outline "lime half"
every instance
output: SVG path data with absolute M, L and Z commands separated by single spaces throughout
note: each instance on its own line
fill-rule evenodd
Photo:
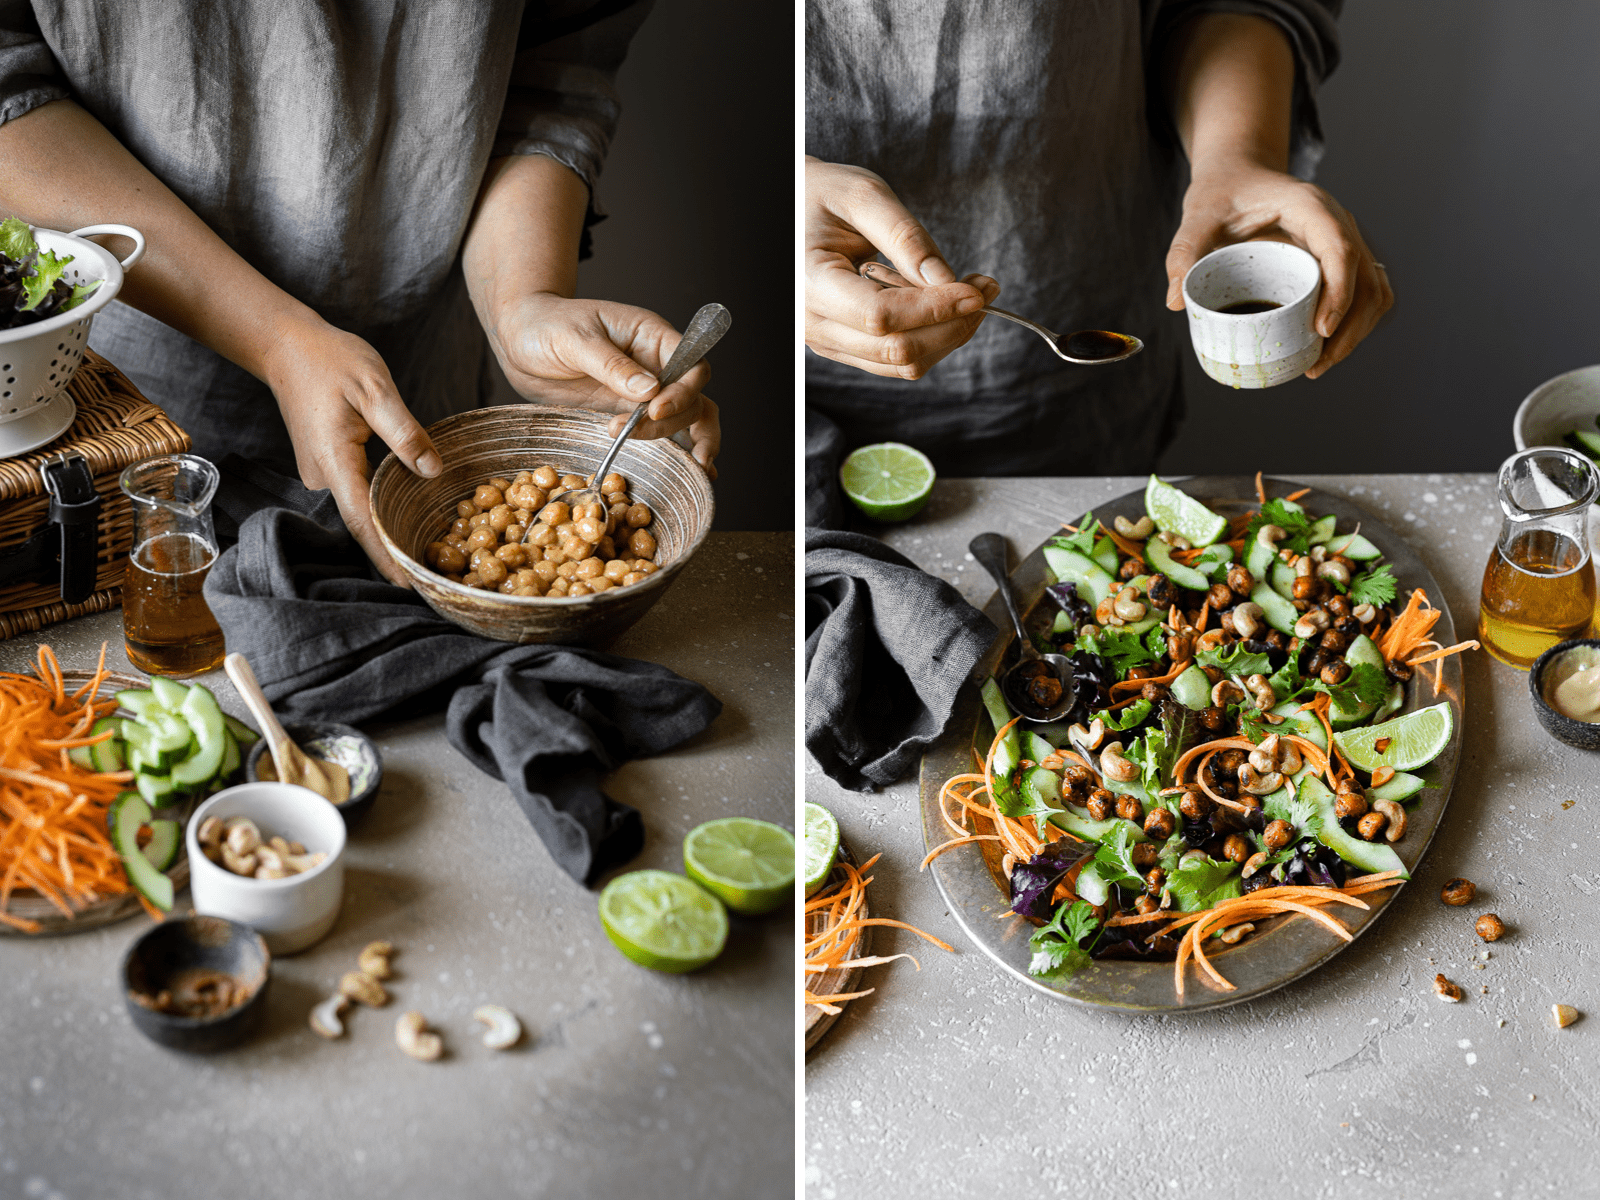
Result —
M 859 448 L 847 457 L 840 470 L 841 483 L 846 494 L 857 507 L 873 519 L 889 522 L 907 520 L 921 510 L 928 500 L 936 475 L 930 460 L 918 450 L 900 443 L 880 443 Z
M 805 896 L 810 897 L 825 884 L 837 859 L 840 841 L 839 827 L 835 818 L 829 811 L 817 804 L 807 802 L 804 807 L 804 864 Z
M 682 876 L 658 870 L 639 870 L 616 877 L 602 891 L 598 904 L 601 923 L 610 939 L 627 958 L 647 968 L 681 974 L 709 964 L 723 949 L 728 933 L 728 917 L 723 905 L 700 885 Z
M 1221 537 L 1227 528 L 1228 521 L 1183 492 L 1152 475 L 1146 489 L 1145 498 L 1146 511 L 1160 530 L 1178 535 L 1186 539 L 1195 547 L 1210 545 Z
M 1453 716 L 1449 703 L 1445 702 L 1406 714 L 1383 723 L 1334 733 L 1334 741 L 1351 764 L 1361 770 L 1369 772 L 1386 764 L 1398 771 L 1413 770 L 1430 762 L 1445 748 L 1453 732 Z M 1376 743 L 1388 738 L 1387 744 L 1382 750 L 1376 749 Z
M 706 822 L 690 832 L 683 843 L 685 874 L 736 912 L 753 915 L 769 912 L 791 898 L 795 876 L 795 841 L 790 832 L 776 825 L 747 817 L 733 817 Z

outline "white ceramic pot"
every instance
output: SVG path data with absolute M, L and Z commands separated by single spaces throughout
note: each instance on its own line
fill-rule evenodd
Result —
M 201 804 L 189 821 L 186 838 L 191 874 L 191 893 L 196 913 L 223 917 L 255 927 L 274 955 L 286 955 L 308 948 L 326 935 L 337 919 L 343 896 L 345 824 L 337 809 L 317 793 L 295 785 L 262 781 L 235 786 L 221 791 Z M 309 853 L 321 851 L 329 856 L 312 870 L 277 880 L 260 880 L 235 874 L 203 856 L 196 835 L 202 823 L 210 817 L 247 817 L 256 823 L 264 839 L 277 835 L 304 845 Z
M 1576 369 L 1550 379 L 1532 391 L 1517 408 L 1513 423 L 1513 436 L 1518 451 L 1535 446 L 1562 446 L 1564 435 L 1574 430 L 1600 433 L 1596 418 L 1600 416 L 1600 365 Z
M 1183 290 L 1192 342 L 1202 367 L 1211 378 L 1234 388 L 1264 388 L 1280 385 L 1304 373 L 1320 357 L 1323 341 L 1312 326 L 1322 286 L 1320 269 L 1315 257 L 1298 247 L 1281 242 L 1255 241 L 1224 247 L 1205 256 L 1186 274 Z M 1245 301 L 1269 301 L 1279 306 L 1263 312 L 1240 314 L 1218 311 Z

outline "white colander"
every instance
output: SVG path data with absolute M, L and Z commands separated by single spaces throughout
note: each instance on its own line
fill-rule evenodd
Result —
M 82 305 L 37 323 L 0 331 L 0 458 L 28 452 L 53 440 L 72 424 L 76 408 L 65 389 L 81 362 L 93 316 L 115 298 L 122 284 L 125 270 L 133 266 L 145 252 L 145 239 L 137 230 L 121 224 L 99 224 L 67 233 L 31 226 L 40 250 L 73 259 L 62 276 L 70 285 L 101 281 L 101 285 Z M 136 244 L 128 257 L 119 261 L 115 255 L 85 237 L 90 234 L 115 234 L 130 238 Z

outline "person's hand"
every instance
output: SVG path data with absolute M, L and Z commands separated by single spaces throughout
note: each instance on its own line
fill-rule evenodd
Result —
M 439 474 L 443 463 L 424 429 L 405 406 L 381 356 L 363 339 L 314 318 L 292 323 L 274 342 L 266 363 L 265 380 L 273 390 L 293 444 L 301 480 L 309 489 L 330 489 L 346 525 L 376 567 L 390 581 L 409 588 L 407 577 L 382 546 L 370 514 L 365 443 L 375 433 L 412 471 L 429 478 Z
M 915 380 L 973 336 L 984 317 L 978 310 L 999 296 L 999 284 L 987 276 L 972 274 L 959 281 L 930 236 L 877 174 L 856 167 L 806 159 L 805 237 L 805 342 L 817 354 L 876 375 Z M 916 288 L 884 288 L 858 275 L 856 266 L 881 254 Z
M 714 460 L 721 447 L 718 405 L 702 393 L 711 371 L 703 359 L 677 382 L 661 389 L 657 377 L 682 337 L 665 319 L 647 310 L 623 304 L 534 293 L 500 305 L 489 330 L 491 342 L 511 385 L 526 399 L 619 414 L 608 426 L 613 438 L 637 404 L 648 403 L 647 415 L 634 430 L 633 438 L 661 438 L 688 428 L 693 455 L 712 479 L 716 478 Z
M 1315 379 L 1350 354 L 1395 302 L 1386 272 L 1366 245 L 1353 217 L 1323 189 L 1287 174 L 1257 165 L 1236 163 L 1195 176 L 1185 196 L 1182 221 L 1166 258 L 1168 309 L 1183 310 L 1182 281 L 1189 269 L 1204 255 L 1222 246 L 1254 239 L 1288 241 L 1312 253 L 1320 265 L 1324 282 L 1313 326 L 1325 339 L 1322 354 L 1305 376 Z

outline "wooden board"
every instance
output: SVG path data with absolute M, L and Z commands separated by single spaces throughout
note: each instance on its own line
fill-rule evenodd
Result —
M 855 967 L 840 971 L 829 971 L 814 977 L 806 977 L 805 986 L 816 995 L 824 996 L 852 991 L 863 968 Z M 836 1021 L 849 1000 L 836 1005 L 842 1010 L 838 1013 L 828 1013 L 815 1006 L 807 1005 L 805 1011 L 805 1047 L 808 1052 L 816 1045 Z M 857 929 L 857 937 L 848 954 L 849 959 L 870 955 L 871 926 Z M 825 932 L 828 926 L 826 914 L 820 912 L 807 915 L 806 937 L 808 941 Z M 847 882 L 847 874 L 836 864 L 825 887 L 832 887 Z M 841 841 L 839 857 L 855 866 L 855 860 Z M 871 916 L 863 894 L 860 918 Z

